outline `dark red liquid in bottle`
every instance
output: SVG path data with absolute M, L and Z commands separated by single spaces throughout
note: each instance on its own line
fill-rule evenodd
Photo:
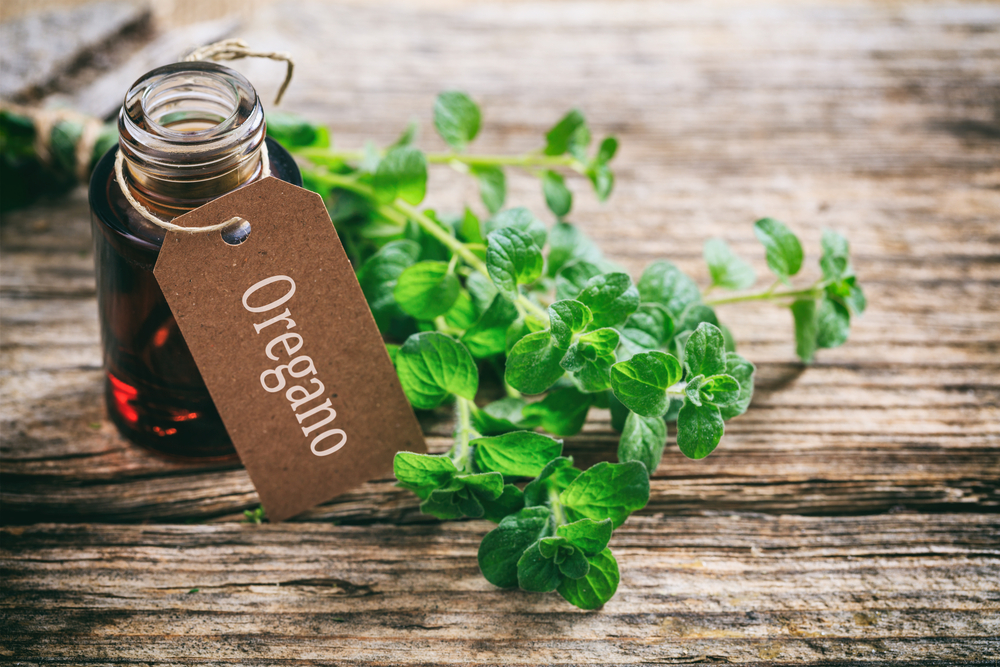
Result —
M 236 455 L 219 415 L 152 272 L 163 240 L 163 230 L 144 220 L 123 195 L 114 174 L 115 147 L 99 161 L 91 180 L 89 193 L 95 249 L 98 300 L 105 369 L 105 398 L 109 416 L 123 435 L 133 442 L 176 457 L 224 457 Z M 301 187 L 301 175 L 293 159 L 279 144 L 267 138 L 270 175 Z

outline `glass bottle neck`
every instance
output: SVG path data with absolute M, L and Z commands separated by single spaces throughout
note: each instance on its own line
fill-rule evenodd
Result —
M 263 109 L 252 85 L 238 72 L 213 63 L 185 62 L 158 68 L 141 77 L 127 93 L 119 118 L 120 149 L 125 159 L 126 177 L 132 194 L 156 215 L 173 218 L 264 176 L 260 150 L 266 131 Z

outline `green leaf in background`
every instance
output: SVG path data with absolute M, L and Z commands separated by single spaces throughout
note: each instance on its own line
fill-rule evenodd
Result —
M 486 437 L 473 440 L 470 444 L 475 447 L 475 462 L 481 470 L 498 472 L 506 476 L 533 477 L 541 473 L 549 461 L 561 455 L 562 442 L 541 434 L 528 431 L 518 431 L 493 437 Z
M 564 116 L 546 135 L 546 146 L 543 153 L 552 156 L 561 155 L 567 152 L 572 148 L 579 145 L 585 137 L 589 144 L 589 130 L 587 130 L 585 119 L 580 111 L 573 109 Z
M 637 288 L 633 285 L 630 277 L 624 273 L 606 273 L 591 278 L 577 297 L 577 300 L 589 307 L 593 315 L 593 328 L 610 327 L 623 323 L 639 304 L 640 296 Z
M 545 392 L 563 375 L 564 371 L 560 363 L 566 351 L 555 346 L 548 331 L 540 331 L 528 335 L 519 340 L 509 352 L 506 366 L 505 379 L 508 384 L 522 393 L 531 395 Z
M 615 528 L 621 526 L 630 513 L 644 507 L 649 499 L 649 480 L 645 465 L 635 461 L 615 464 L 604 461 L 593 466 L 579 475 L 559 496 L 559 501 L 570 516 L 575 519 L 588 518 L 596 520 L 611 519 Z
M 629 361 L 615 363 L 612 367 L 610 374 L 612 387 L 618 400 L 633 412 L 646 417 L 660 417 L 666 412 L 670 400 L 666 392 L 668 388 L 680 381 L 682 374 L 680 362 L 673 356 L 660 351 L 635 354 Z
M 574 387 L 563 387 L 549 392 L 542 401 L 526 405 L 523 410 L 525 417 L 539 420 L 539 425 L 547 432 L 560 436 L 567 436 L 576 435 L 582 429 L 592 402 L 592 395 L 581 392 Z
M 458 91 L 447 91 L 438 95 L 434 107 L 434 125 L 441 137 L 455 150 L 461 150 L 477 136 L 481 121 L 481 113 L 477 104 L 465 93 Z
M 724 337 L 720 329 L 709 323 L 701 323 L 688 339 L 684 349 L 685 359 L 685 364 L 691 376 L 702 375 L 709 376 L 724 373 L 726 365 L 726 354 Z
M 481 200 L 491 215 L 496 213 L 502 208 L 506 198 L 506 184 L 505 173 L 501 168 L 492 166 L 473 166 L 469 169 L 478 181 Z
M 600 348 L 581 340 L 571 346 L 560 363 L 564 369 L 571 372 L 573 382 L 582 392 L 591 393 L 602 392 L 610 387 L 610 368 L 615 361 L 614 352 L 600 353 Z M 610 332 L 614 329 L 602 329 L 598 332 Z M 615 342 L 617 342 L 617 332 L 615 332 Z
M 605 548 L 600 554 L 587 558 L 590 565 L 588 573 L 581 579 L 565 578 L 557 589 L 561 596 L 570 603 L 584 610 L 591 610 L 598 609 L 614 596 L 620 579 L 618 565 L 610 549 Z
M 554 171 L 548 170 L 543 173 L 542 180 L 543 192 L 547 206 L 558 218 L 562 218 L 568 214 L 572 207 L 572 194 L 566 186 L 562 175 Z
M 555 561 L 541 554 L 539 542 L 535 542 L 527 548 L 517 563 L 518 577 L 518 586 L 523 590 L 531 592 L 547 592 L 555 590 L 564 577 Z
M 595 161 L 597 164 L 604 165 L 608 163 L 616 154 L 618 147 L 618 140 L 614 137 L 610 136 L 603 139 L 600 145 L 597 153 L 595 157 Z
M 541 424 L 541 419 L 533 415 L 525 415 L 524 410 L 527 406 L 526 400 L 520 398 L 508 396 L 492 402 L 481 408 L 473 408 L 472 415 L 473 425 L 476 431 L 485 436 L 492 436 L 522 430 L 535 428 Z
M 557 496 L 571 484 L 582 472 L 573 467 L 573 459 L 569 457 L 558 457 L 550 462 L 534 481 L 530 482 L 524 489 L 524 500 L 527 507 L 544 505 L 549 502 L 551 494 Z
M 588 262 L 600 261 L 602 256 L 596 245 L 574 224 L 560 221 L 554 225 L 548 235 L 549 249 L 547 260 L 547 274 L 553 278 L 566 265 L 577 260 L 584 260 Z
M 446 262 L 423 261 L 406 268 L 399 276 L 393 293 L 397 302 L 402 310 L 418 319 L 431 320 L 448 312 L 455 303 L 461 288 L 458 278 L 449 270 L 449 266 Z
M 544 507 L 528 507 L 503 519 L 498 526 L 484 537 L 479 546 L 478 555 L 479 566 L 485 578 L 493 585 L 504 588 L 518 586 L 517 563 L 527 548 L 538 540 L 541 535 L 550 525 L 551 513 L 549 509 Z
M 389 149 L 401 146 L 410 146 L 414 144 L 419 133 L 419 123 L 415 120 L 411 120 L 408 124 L 406 128 L 397 139 L 397 140 L 387 147 Z
M 500 496 L 494 499 L 478 498 L 484 510 L 482 518 L 493 522 L 498 523 L 506 517 L 516 513 L 524 507 L 524 503 L 523 494 L 521 490 L 512 484 L 505 484 Z
M 446 335 L 435 332 L 425 332 L 411 335 L 396 353 L 396 367 L 405 394 L 412 405 L 420 409 L 432 409 L 439 406 L 451 393 L 472 401 L 478 388 L 478 372 L 472 357 L 463 345 Z
M 675 320 L 679 320 L 684 312 L 690 305 L 701 301 L 701 295 L 700 290 L 695 282 L 671 263 L 664 260 L 660 260 L 649 265 L 645 270 L 638 284 L 638 288 L 642 302 L 658 303 L 664 306 Z
M 767 263 L 772 272 L 784 282 L 788 283 L 790 276 L 797 274 L 801 267 L 804 255 L 799 239 L 782 223 L 772 218 L 764 218 L 757 221 L 754 226 L 754 232 L 759 241 L 764 245 Z
M 711 285 L 733 290 L 739 290 L 751 287 L 756 280 L 756 275 L 751 265 L 735 254 L 722 239 L 709 239 L 704 246 L 704 258 L 708 266 L 711 278 Z
M 491 218 L 486 223 L 487 234 L 506 228 L 513 228 L 528 234 L 532 240 L 540 249 L 544 247 L 547 239 L 547 231 L 544 223 L 535 217 L 528 208 L 518 207 L 502 211 Z
M 315 124 L 298 115 L 281 111 L 271 111 L 266 114 L 266 121 L 267 135 L 284 145 L 286 148 L 329 147 L 329 134 L 327 128 Z
M 701 459 L 706 457 L 715 449 L 724 433 L 724 424 L 719 408 L 713 405 L 705 404 L 698 406 L 690 402 L 686 402 L 680 410 L 677 421 L 677 444 L 682 453 L 690 459 Z
M 404 270 L 415 263 L 420 253 L 420 245 L 407 239 L 389 243 L 369 258 L 362 266 L 358 273 L 358 279 L 378 327 L 384 333 L 390 329 L 393 318 L 404 316 L 395 299 L 394 292 L 397 280 Z
M 393 465 L 394 475 L 398 481 L 397 486 L 411 490 L 422 500 L 426 499 L 434 489 L 447 485 L 452 478 L 458 471 L 452 461 L 446 457 L 420 454 L 408 452 L 398 452 L 395 456 Z
M 499 292 L 491 279 L 477 272 L 472 272 L 466 279 L 465 286 L 474 302 L 479 310 L 484 311 L 493 303 L 494 299 Z M 485 238 L 481 241 L 485 246 Z
M 505 350 L 507 329 L 517 318 L 517 309 L 504 295 L 497 294 L 489 306 L 472 326 L 467 329 L 461 339 L 475 358 L 483 358 L 503 353 Z
M 528 234 L 512 227 L 505 227 L 489 234 L 486 261 L 490 277 L 503 294 L 512 301 L 516 301 L 519 294 L 517 285 L 533 282 L 541 275 L 543 268 L 543 259 L 541 250 Z
M 565 349 L 570 345 L 573 335 L 582 332 L 593 319 L 590 309 L 579 301 L 573 300 L 561 300 L 550 305 L 547 310 L 550 320 L 550 330 L 554 343 L 559 347 Z
M 720 409 L 720 414 L 725 421 L 745 413 L 748 408 L 752 398 L 754 387 L 754 376 L 755 368 L 753 364 L 735 352 L 726 352 L 726 374 L 736 379 L 740 387 L 738 396 L 734 402 Z
M 849 243 L 845 237 L 830 229 L 824 230 L 821 241 L 822 255 L 820 261 L 820 266 L 825 280 L 837 280 L 850 274 Z
M 614 175 L 610 168 L 604 164 L 599 164 L 587 170 L 587 175 L 591 182 L 598 200 L 602 202 L 607 200 L 613 190 L 614 184 Z
M 590 280 L 603 274 L 598 266 L 588 261 L 580 260 L 565 265 L 556 275 L 556 298 L 560 300 L 571 299 L 576 299 Z
M 457 298 L 451 308 L 445 313 L 444 318 L 446 325 L 454 329 L 463 331 L 472 327 L 479 318 L 479 314 L 476 307 L 469 294 L 466 290 L 460 290 Z
M 656 303 L 641 303 L 624 324 L 618 327 L 621 335 L 621 344 L 617 351 L 617 357 L 619 361 L 626 361 L 636 354 L 655 350 L 661 347 L 674 333 L 674 321 L 664 306 Z
M 426 194 L 427 172 L 426 156 L 420 150 L 407 146 L 402 146 L 390 149 L 379 163 L 373 178 L 373 187 L 379 200 L 385 202 L 390 202 L 399 197 L 409 204 L 417 205 L 422 202 Z
M 803 363 L 808 364 L 812 362 L 817 347 L 818 325 L 816 314 L 816 299 L 795 300 L 791 305 L 791 311 L 793 315 L 796 341 L 796 352 Z
M 667 438 L 667 431 L 665 421 L 660 417 L 646 417 L 629 411 L 619 443 L 618 452 L 618 458 L 619 462 L 638 461 L 644 465 L 649 475 L 653 474 L 661 459 Z
M 822 298 L 817 310 L 817 346 L 823 348 L 833 348 L 841 345 L 847 340 L 850 326 L 850 314 L 845 306 L 829 298 Z
M 609 519 L 598 521 L 591 519 L 582 519 L 575 522 L 561 525 L 557 527 L 556 534 L 566 539 L 575 546 L 586 556 L 593 556 L 601 552 L 607 547 L 613 532 L 613 522 Z

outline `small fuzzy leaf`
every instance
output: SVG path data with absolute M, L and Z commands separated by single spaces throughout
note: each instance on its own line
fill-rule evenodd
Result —
M 528 484 L 524 490 L 525 505 L 528 507 L 546 505 L 549 501 L 550 492 L 557 495 L 565 489 L 580 475 L 581 471 L 573 467 L 573 459 L 569 457 L 558 457 L 549 462 L 537 478 Z
M 422 500 L 426 499 L 432 490 L 447 485 L 458 471 L 451 460 L 444 456 L 418 454 L 404 451 L 395 455 L 393 465 L 394 475 L 398 482 L 398 486 L 411 490 Z
M 791 311 L 793 315 L 796 341 L 796 352 L 803 363 L 808 364 L 812 362 L 817 347 L 818 325 L 816 314 L 816 299 L 807 299 L 794 301 L 791 306 Z
M 548 331 L 540 331 L 523 337 L 511 348 L 506 364 L 505 381 L 519 391 L 526 394 L 540 394 L 549 389 L 565 373 L 560 363 L 566 351 L 555 346 Z
M 470 400 L 474 399 L 478 386 L 478 373 L 475 363 L 467 350 L 462 344 L 446 335 L 435 332 L 424 332 L 410 336 L 396 353 L 396 368 L 405 394 L 413 406 L 420 409 L 433 409 L 442 403 L 451 393 Z
M 821 242 L 822 254 L 820 261 L 820 266 L 825 280 L 838 280 L 850 274 L 849 244 L 846 238 L 835 231 L 827 229 L 823 233 Z
M 817 345 L 821 348 L 832 348 L 842 345 L 848 339 L 850 324 L 850 315 L 846 307 L 830 298 L 823 298 L 817 310 Z
M 726 352 L 724 337 L 720 329 L 712 324 L 704 322 L 699 325 L 688 339 L 685 345 L 684 352 L 685 365 L 691 376 L 702 375 L 709 376 L 724 373 Z
M 616 363 L 612 366 L 610 374 L 612 388 L 616 397 L 633 412 L 648 417 L 661 417 L 669 406 L 669 398 L 666 392 L 668 388 L 680 381 L 682 374 L 680 362 L 673 356 L 660 351 L 635 354 L 629 361 Z
M 480 127 L 481 115 L 479 107 L 469 96 L 462 92 L 456 91 L 447 91 L 439 94 L 434 105 L 434 125 L 441 136 L 453 149 L 460 150 L 477 136 Z
M 518 586 L 518 572 L 517 563 L 527 548 L 536 542 L 549 525 L 551 517 L 551 511 L 545 507 L 528 507 L 501 520 L 498 526 L 484 537 L 478 549 L 478 563 L 485 578 L 494 585 L 505 588 Z
M 623 323 L 638 307 L 640 299 L 638 289 L 633 285 L 630 277 L 624 273 L 609 273 L 596 276 L 588 281 L 576 299 L 589 307 L 593 315 L 593 328 L 610 327 Z
M 683 454 L 689 458 L 700 459 L 707 457 L 716 447 L 724 434 L 724 424 L 719 408 L 713 405 L 705 404 L 698 406 L 686 401 L 678 413 L 677 424 L 677 444 Z
M 520 511 L 524 506 L 524 500 L 522 491 L 512 484 L 506 484 L 503 488 L 501 495 L 495 499 L 479 499 L 484 511 L 482 518 L 497 523 L 506 517 Z
M 558 526 L 556 533 L 559 537 L 563 537 L 583 552 L 587 556 L 596 555 L 605 549 L 612 535 L 613 529 L 613 522 L 609 519 L 598 521 L 589 518 Z
M 757 221 L 754 226 L 755 235 L 765 248 L 766 260 L 769 267 L 774 274 L 783 281 L 787 283 L 790 276 L 797 274 L 801 267 L 804 255 L 799 239 L 782 223 L 771 218 L 764 218 Z
M 725 421 L 745 413 L 752 399 L 754 387 L 754 376 L 755 368 L 753 364 L 735 352 L 727 352 L 726 359 L 726 374 L 736 379 L 739 384 L 739 394 L 734 402 L 720 409 L 720 414 Z
M 565 184 L 563 176 L 553 171 L 544 171 L 542 178 L 543 193 L 548 207 L 559 219 L 568 214 L 572 207 L 572 194 Z
M 550 460 L 560 456 L 562 449 L 562 442 L 541 434 L 528 431 L 518 431 L 497 436 L 474 439 L 470 444 L 476 448 L 474 456 L 477 465 L 481 470 L 498 472 L 506 476 L 534 477 L 542 471 Z
M 556 274 L 556 297 L 561 300 L 568 299 L 576 299 L 587 285 L 590 280 L 602 274 L 600 268 L 589 261 L 579 260 L 566 265 Z
M 458 278 L 450 271 L 447 262 L 425 261 L 414 264 L 407 268 L 399 275 L 393 293 L 396 300 L 402 310 L 412 316 L 422 320 L 431 320 L 448 312 L 455 303 L 461 288 Z
M 756 280 L 756 275 L 751 265 L 735 254 L 722 239 L 709 239 L 704 246 L 704 257 L 708 266 L 713 286 L 734 290 L 746 289 L 753 285 Z
M 614 596 L 618 586 L 620 577 L 618 565 L 610 549 L 605 548 L 600 554 L 587 558 L 590 566 L 587 573 L 584 577 L 577 579 L 566 577 L 557 589 L 561 596 L 570 603 L 584 610 L 593 610 L 599 608 Z
M 643 464 L 650 475 L 656 470 L 663 453 L 667 438 L 667 432 L 666 425 L 662 417 L 646 417 L 630 411 L 624 425 L 618 448 L 618 462 L 638 461 Z
M 498 230 L 510 227 L 528 234 L 536 245 L 540 248 L 544 248 L 547 238 L 547 231 L 544 223 L 535 217 L 528 208 L 518 207 L 502 211 L 486 221 L 486 230 L 488 234 Z
M 505 349 L 507 331 L 510 326 L 517 318 L 517 309 L 504 295 L 497 294 L 488 307 L 474 324 L 465 331 L 461 339 L 475 358 L 484 358 L 503 353 Z
M 505 173 L 501 168 L 493 166 L 473 166 L 470 170 L 478 181 L 481 200 L 491 215 L 496 213 L 502 208 L 506 198 L 506 184 Z
M 547 592 L 555 590 L 562 581 L 563 576 L 554 560 L 546 557 L 541 553 L 539 542 L 536 542 L 527 548 L 517 563 L 518 584 L 521 589 L 532 592 Z
M 596 520 L 611 519 L 615 528 L 623 524 L 630 513 L 645 506 L 649 498 L 649 480 L 645 465 L 635 461 L 615 464 L 604 461 L 593 466 L 578 476 L 559 496 L 559 500 L 568 514 L 576 518 L 590 518 Z
M 564 349 L 569 348 L 573 335 L 582 332 L 592 320 L 591 310 L 581 302 L 574 300 L 560 300 L 548 306 L 548 313 L 550 321 L 550 331 L 555 345 Z
M 699 389 L 700 396 L 703 402 L 722 408 L 730 406 L 740 399 L 740 385 L 734 377 L 724 374 L 706 377 L 700 384 Z
M 398 197 L 413 205 L 418 205 L 425 198 L 427 178 L 427 164 L 425 155 L 418 149 L 408 146 L 401 146 L 389 150 L 379 163 L 372 182 L 376 195 L 380 201 L 391 202 Z
M 543 268 L 543 259 L 541 250 L 527 233 L 511 227 L 506 227 L 489 234 L 486 261 L 489 274 L 500 291 L 511 301 L 516 301 L 519 294 L 517 285 L 532 282 L 541 275 Z
M 546 135 L 547 142 L 544 153 L 551 156 L 561 155 L 569 151 L 580 128 L 586 129 L 586 122 L 580 111 L 573 109 L 564 116 Z

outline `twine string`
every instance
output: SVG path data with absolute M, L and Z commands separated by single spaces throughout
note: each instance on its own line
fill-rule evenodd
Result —
M 117 183 L 126 199 L 142 217 L 154 224 L 168 231 L 191 234 L 213 232 L 222 230 L 234 224 L 244 221 L 239 215 L 223 222 L 202 227 L 184 227 L 161 219 L 152 214 L 149 210 L 134 197 L 124 174 L 124 155 L 119 147 L 116 154 L 114 168 Z M 266 142 L 261 142 L 260 155 L 264 178 L 270 175 L 268 152 Z
M 272 52 L 254 51 L 249 48 L 246 42 L 241 39 L 226 39 L 198 48 L 184 58 L 184 62 L 207 60 L 221 61 L 248 58 L 262 58 L 286 62 L 286 72 L 285 77 L 275 99 L 275 105 L 279 104 L 292 78 L 294 70 L 294 62 L 290 55 L 284 52 Z

